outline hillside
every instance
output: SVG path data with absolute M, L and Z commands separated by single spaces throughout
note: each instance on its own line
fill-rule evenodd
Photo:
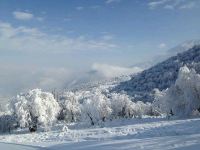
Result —
M 181 53 L 179 53 L 175 56 L 171 57 L 168 59 L 138 74 L 134 76 L 129 80 L 121 83 L 110 91 L 115 92 L 122 92 L 122 91 L 132 96 L 137 97 L 137 99 L 145 101 L 152 101 L 152 95 L 153 97 L 152 90 L 156 88 L 160 90 L 163 90 L 170 87 L 171 85 L 175 83 L 175 79 L 176 80 L 178 75 L 178 71 L 182 66 L 186 65 L 190 68 L 194 68 L 198 74 L 200 71 L 199 63 L 200 61 L 200 45 L 195 45 L 197 46 L 194 46 L 188 50 Z

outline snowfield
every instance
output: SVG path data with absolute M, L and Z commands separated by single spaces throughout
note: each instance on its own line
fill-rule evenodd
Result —
M 83 150 L 104 149 L 108 150 L 115 149 L 125 149 L 127 150 L 132 149 L 136 150 L 143 149 L 153 149 L 157 150 L 160 149 L 164 150 L 175 149 L 186 149 L 195 150 L 199 149 L 200 143 L 200 119 L 188 119 L 180 120 L 172 119 L 168 120 L 164 118 L 145 118 L 141 119 L 122 119 L 104 123 L 100 126 L 91 127 L 89 128 L 84 126 L 73 124 L 68 124 L 67 127 L 62 123 L 58 124 L 52 128 L 52 131 L 31 133 L 26 129 L 14 131 L 10 134 L 0 134 L 0 148 L 5 150 L 12 149 L 36 150 L 41 149 L 55 150 L 57 149 L 62 150 L 66 149 L 75 150 Z

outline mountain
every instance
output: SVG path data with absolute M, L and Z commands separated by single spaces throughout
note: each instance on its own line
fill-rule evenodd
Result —
M 200 40 L 188 40 L 166 51 L 165 53 L 157 55 L 151 59 L 147 61 L 143 62 L 141 62 L 137 64 L 133 65 L 144 69 L 147 69 L 169 58 L 178 54 L 179 53 L 186 51 L 190 49 L 196 45 L 200 45 Z
M 198 73 L 200 73 L 200 44 L 195 43 L 193 44 L 197 44 L 195 46 L 191 47 L 186 51 L 183 50 L 183 47 L 179 49 L 174 49 L 174 51 L 179 52 L 176 56 L 173 56 L 166 60 L 146 70 L 145 70 L 138 74 L 134 76 L 129 80 L 124 82 L 122 82 L 117 86 L 110 90 L 113 92 L 124 92 L 131 96 L 136 97 L 137 100 L 150 101 L 154 100 L 153 99 L 153 89 L 158 88 L 156 89 L 163 90 L 167 88 L 168 88 L 173 84 L 174 84 L 177 78 L 178 74 L 179 68 L 185 65 L 186 65 L 190 68 L 194 68 L 197 72 Z
M 192 48 L 197 45 L 200 45 L 200 40 L 188 40 L 190 41 L 186 41 L 179 45 L 173 48 L 168 50 L 167 52 L 167 56 L 173 56 L 177 55 L 177 54 L 188 50 Z

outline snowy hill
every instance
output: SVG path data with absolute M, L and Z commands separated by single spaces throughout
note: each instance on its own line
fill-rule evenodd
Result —
M 179 53 L 175 56 L 171 57 L 168 59 L 146 70 L 145 70 L 137 75 L 132 77 L 131 80 L 120 83 L 120 84 L 112 89 L 112 91 L 119 92 L 123 91 L 127 93 L 129 95 L 134 96 L 141 100 L 141 99 L 145 101 L 150 101 L 152 100 L 152 96 L 151 91 L 152 93 L 153 89 L 158 88 L 159 90 L 163 90 L 170 87 L 171 85 L 175 83 L 175 79 L 176 80 L 178 75 L 178 71 L 182 66 L 186 65 L 190 68 L 194 68 L 199 74 L 200 70 L 199 64 L 200 62 L 200 45 L 195 45 L 197 46 L 194 46 L 188 50 L 181 53 Z

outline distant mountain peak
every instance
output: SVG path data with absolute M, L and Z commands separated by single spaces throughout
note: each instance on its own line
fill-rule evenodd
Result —
M 179 53 L 186 51 L 190 49 L 196 45 L 200 45 L 200 40 L 188 40 L 184 42 L 172 48 L 171 48 L 164 53 L 162 54 L 157 55 L 148 61 L 142 62 L 139 63 L 134 65 L 134 66 L 138 66 L 144 69 L 147 69 L 158 63 L 159 63 L 169 58 L 178 54 Z
M 175 47 L 167 51 L 167 53 L 171 55 L 172 56 L 173 56 L 179 53 L 186 51 L 190 49 L 196 45 L 200 45 L 200 40 L 190 40 L 186 41 Z

